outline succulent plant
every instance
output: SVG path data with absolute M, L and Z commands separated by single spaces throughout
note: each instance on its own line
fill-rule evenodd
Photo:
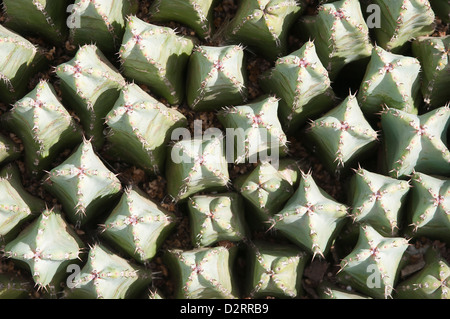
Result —
M 107 168 L 94 151 L 92 145 L 89 140 L 84 140 L 70 157 L 49 172 L 44 180 L 44 187 L 52 194 L 59 199 L 69 220 L 78 227 L 87 224 L 95 218 L 103 213 L 116 197 L 120 194 L 121 184 L 116 175 Z
M 212 35 L 214 31 L 213 15 L 215 6 L 219 0 L 193 0 L 189 1 L 181 0 L 155 0 L 152 4 L 149 10 L 150 16 L 150 20 L 153 22 L 163 22 L 176 21 L 185 25 L 193 29 L 198 37 L 205 39 L 209 39 Z
M 16 159 L 20 156 L 21 153 L 19 148 L 17 144 L 15 143 L 9 138 L 1 134 L 0 135 L 0 164 L 6 163 L 12 161 Z
M 143 84 L 148 85 L 151 91 L 167 100 L 171 104 L 180 104 L 184 98 L 185 92 L 185 71 L 194 46 L 193 40 L 185 36 L 177 35 L 173 29 L 150 24 L 145 22 L 132 15 L 128 20 L 120 51 L 119 52 L 123 73 L 129 78 Z M 164 46 L 165 50 L 161 50 L 161 46 Z
M 402 257 L 408 246 L 407 240 L 401 237 L 384 237 L 381 235 L 369 225 L 362 225 L 360 229 L 358 241 L 352 252 L 343 259 L 340 264 L 341 268 L 339 274 L 339 278 L 342 283 L 347 284 L 359 291 L 373 298 L 386 298 L 391 297 L 398 277 L 399 265 Z
M 375 37 L 378 44 L 386 50 L 394 52 L 405 50 L 405 45 L 412 39 L 421 36 L 425 36 L 430 34 L 434 31 L 435 27 L 434 23 L 435 15 L 428 0 L 376 0 L 372 2 L 381 8 L 381 28 L 374 28 Z
M 391 53 L 376 45 L 373 51 L 357 96 L 361 108 L 366 115 L 372 117 L 386 105 L 390 108 L 398 109 L 409 113 L 416 114 L 418 113 L 420 86 L 420 79 L 419 75 L 421 68 L 420 62 L 415 58 Z
M 303 45 L 300 49 L 276 60 L 274 67 L 262 74 L 260 81 L 261 88 L 267 93 L 274 94 L 280 99 L 279 104 L 279 115 L 280 121 L 285 132 L 290 135 L 298 132 L 301 126 L 305 124 L 308 119 L 317 116 L 323 112 L 332 108 L 334 103 L 335 97 L 327 71 L 323 66 L 316 52 L 315 46 L 313 42 L 309 41 Z
M 75 0 L 74 4 L 72 8 L 71 17 L 76 20 L 72 22 L 72 26 L 70 30 L 70 38 L 72 42 L 78 45 L 90 44 L 94 42 L 99 49 L 105 53 L 115 53 L 121 42 L 124 32 L 127 17 L 136 13 L 138 9 L 138 0 Z
M 385 145 L 384 150 L 385 170 L 393 177 L 397 178 L 411 174 L 414 170 L 420 172 L 427 174 L 450 175 L 450 150 L 446 147 L 447 139 L 447 129 L 450 124 L 450 109 L 448 105 L 418 116 L 395 109 L 386 109 L 381 116 L 381 122 Z
M 203 191 L 223 190 L 228 186 L 229 180 L 228 165 L 224 153 L 224 148 L 222 140 L 218 137 L 208 139 L 199 139 L 197 138 L 177 141 L 172 146 L 166 164 L 167 193 L 173 198 L 175 202 L 185 199 L 194 194 Z
M 2 119 L 6 127 L 20 137 L 23 142 L 25 150 L 25 159 L 27 168 L 30 173 L 38 177 L 42 175 L 44 169 L 49 169 L 52 162 L 60 152 L 66 148 L 72 147 L 80 143 L 82 139 L 81 131 L 69 113 L 59 101 L 53 87 L 50 83 L 41 80 L 35 88 L 24 97 L 15 103 L 12 108 Z
M 109 153 L 116 158 L 133 164 L 144 169 L 148 173 L 154 175 L 164 170 L 164 164 L 166 160 L 167 152 L 167 145 L 172 133 L 176 128 L 186 126 L 187 122 L 186 118 L 181 113 L 174 109 L 169 108 L 152 97 L 135 84 L 127 84 L 121 91 L 120 95 L 112 109 L 106 116 L 106 123 L 109 130 L 106 135 L 108 148 Z
M 244 48 L 239 45 L 230 45 L 221 47 L 205 46 L 196 46 L 189 60 L 188 66 L 186 88 L 187 103 L 194 111 L 209 111 L 216 110 L 223 106 L 236 105 L 240 104 L 246 101 L 248 95 L 247 82 L 247 76 L 245 70 L 245 61 Z
M 422 236 L 427 236 L 433 238 L 438 238 L 450 243 L 450 179 L 440 178 L 416 172 L 412 176 L 412 186 L 409 212 L 408 215 L 408 220 L 411 224 L 412 230 L 413 237 Z
M 344 289 L 336 287 L 332 284 L 327 282 L 323 282 L 319 285 L 318 290 L 318 294 L 321 299 L 350 299 L 354 300 L 359 299 L 371 299 L 371 298 L 354 292 L 348 291 Z
M 168 250 L 164 257 L 171 270 L 174 277 L 176 286 L 175 295 L 177 299 L 234 299 L 238 297 L 236 284 L 234 283 L 231 273 L 236 253 L 235 246 L 229 249 L 221 246 L 210 248 L 198 248 L 194 250 L 184 251 L 177 249 Z
M 77 52 L 74 58 L 68 62 L 61 64 L 56 67 L 56 73 L 61 82 L 60 85 L 64 104 L 73 109 L 80 119 L 85 134 L 87 138 L 93 138 L 93 142 L 96 147 L 101 147 L 104 142 L 104 118 L 111 109 L 120 94 L 120 90 L 126 84 L 124 79 L 117 69 L 110 63 L 99 49 L 94 45 L 83 45 Z
M 6 26 L 18 32 L 27 34 L 35 34 L 43 37 L 50 42 L 59 45 L 66 39 L 69 30 L 66 23 L 67 19 L 65 14 L 71 1 L 69 0 L 18 0 L 6 0 L 2 2 L 7 18 Z
M 66 268 L 69 264 L 74 263 L 80 258 L 81 250 L 84 244 L 72 228 L 66 222 L 60 212 L 54 209 L 45 209 L 36 220 L 26 228 L 12 241 L 7 244 L 4 249 L 5 256 L 23 264 L 28 266 L 30 270 L 36 285 L 53 293 L 58 292 L 60 283 L 64 280 L 67 275 Z
M 228 151 L 229 141 L 237 141 L 234 145 L 234 151 L 235 157 L 227 160 L 232 161 L 238 164 L 247 162 L 256 163 L 258 160 L 263 161 L 271 161 L 283 157 L 288 153 L 287 138 L 278 119 L 278 100 L 274 97 L 263 96 L 259 99 L 249 104 L 229 107 L 225 108 L 218 112 L 217 117 L 222 124 L 227 130 L 227 149 Z
M 449 58 L 450 36 L 444 37 L 420 37 L 412 43 L 412 50 L 414 54 L 419 60 L 422 66 L 423 75 L 422 80 L 421 91 L 425 101 L 427 108 L 435 108 L 443 106 L 450 101 L 450 92 L 448 92 L 447 88 L 450 81 L 450 63 Z
M 173 215 L 149 199 L 142 191 L 135 187 L 125 189 L 120 201 L 103 224 L 101 228 L 103 236 L 122 249 L 129 255 L 141 263 L 151 260 L 156 254 L 162 243 L 173 228 L 175 224 L 175 219 Z
M 79 273 L 71 283 L 71 287 L 68 287 L 65 292 L 65 298 L 70 299 L 122 299 L 137 298 L 143 291 L 146 286 L 152 282 L 152 275 L 150 271 L 142 267 L 130 263 L 125 259 L 115 254 L 102 244 L 94 244 L 90 249 L 86 263 Z
M 351 208 L 351 216 L 355 222 L 367 224 L 372 227 L 383 236 L 397 236 L 400 228 L 408 193 L 411 186 L 408 181 L 400 180 L 368 171 L 360 167 L 356 170 L 351 180 L 351 185 L 349 193 L 349 200 Z
M 32 286 L 30 282 L 26 279 L 11 273 L 0 273 L 0 299 L 26 299 L 32 291 Z
M 347 206 L 339 203 L 317 186 L 311 174 L 302 173 L 302 178 L 299 186 L 294 194 L 285 205 L 282 210 L 269 219 L 270 227 L 277 230 L 291 241 L 313 255 L 313 258 L 317 255 L 325 257 L 329 250 L 338 233 L 344 224 L 347 213 Z
M 247 238 L 247 226 L 245 221 L 243 199 L 236 193 L 229 192 L 216 195 L 196 195 L 189 198 L 188 205 L 188 212 L 190 217 L 191 231 L 191 239 L 194 246 L 199 247 L 210 246 L 220 241 L 241 241 Z
M 431 0 L 429 1 L 435 14 L 445 23 L 450 23 L 450 1 L 448 0 Z
M 378 147 L 378 134 L 367 121 L 359 106 L 355 95 L 350 95 L 335 108 L 329 111 L 320 118 L 310 122 L 310 126 L 307 130 L 307 137 L 311 140 L 311 144 L 315 147 L 322 161 L 331 173 L 337 173 L 352 166 L 357 161 L 369 156 Z
M 222 32 L 227 42 L 234 43 L 241 43 L 259 55 L 261 55 L 270 60 L 273 60 L 288 53 L 288 34 L 291 27 L 302 12 L 304 8 L 303 2 L 292 0 L 242 0 L 239 5 L 236 14 L 227 26 Z
M 369 29 L 364 19 L 360 4 L 358 0 L 343 0 L 325 4 L 319 7 L 317 15 L 311 16 L 304 16 L 300 24 L 300 28 L 305 29 L 311 39 L 313 39 L 316 47 L 318 56 L 327 69 L 330 78 L 334 80 L 344 66 L 352 62 L 361 61 L 371 56 L 373 47 L 370 41 L 369 34 Z
M 22 184 L 19 168 L 14 164 L 8 164 L 0 172 L 0 242 L 6 243 L 14 238 L 18 233 L 22 225 L 34 217 L 32 216 L 41 212 L 45 207 L 44 201 L 32 195 L 26 191 Z
M 256 242 L 250 244 L 248 255 L 249 263 L 249 273 L 248 277 L 249 291 L 249 297 L 254 298 L 262 298 L 265 296 L 275 296 L 281 298 L 291 298 L 300 297 L 303 292 L 301 279 L 307 262 L 306 254 L 294 246 L 288 245 L 270 244 L 266 242 Z

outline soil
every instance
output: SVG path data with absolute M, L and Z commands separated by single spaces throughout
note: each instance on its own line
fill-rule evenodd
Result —
M 103 150 L 98 150 L 98 154 L 118 176 L 124 186 L 133 184 L 145 191 L 151 199 L 158 203 L 177 217 L 177 226 L 163 244 L 160 251 L 153 260 L 145 265 L 155 274 L 151 290 L 157 290 L 166 298 L 174 298 L 174 284 L 169 270 L 162 260 L 163 251 L 169 249 L 179 249 L 188 250 L 193 248 L 190 237 L 189 219 L 182 206 L 174 204 L 166 194 L 166 181 L 163 176 L 153 177 L 146 175 L 142 169 L 114 160 Z M 317 184 L 339 202 L 347 203 L 346 186 L 349 176 L 335 176 L 327 171 L 313 152 L 304 145 L 300 137 L 289 137 L 290 157 L 298 160 L 302 169 L 306 172 L 311 171 Z M 303 298 L 318 298 L 317 287 L 324 279 L 334 283 L 340 260 L 353 247 L 349 246 L 338 251 L 333 248 L 327 259 L 314 258 L 304 271 L 303 287 L 305 291 Z M 64 46 L 57 47 L 49 44 L 39 37 L 32 37 L 21 34 L 44 51 L 50 65 L 45 72 L 40 72 L 29 81 L 28 87 L 30 92 L 42 78 L 52 82 L 60 98 L 59 82 L 53 70 L 58 65 L 72 59 L 78 47 L 67 41 Z M 272 67 L 273 63 L 250 53 L 247 64 L 250 101 L 264 94 L 258 84 L 258 79 L 261 74 Z M 59 201 L 44 190 L 40 181 L 30 177 L 25 168 L 22 156 L 16 162 L 22 174 L 22 182 L 28 192 L 45 200 L 48 206 L 60 208 Z M 223 128 L 213 112 L 194 112 L 186 104 L 174 106 L 185 115 L 192 131 L 194 120 L 202 120 L 204 130 L 210 127 Z M 232 19 L 237 9 L 237 0 L 223 0 L 215 9 L 215 25 L 218 29 Z M 437 246 L 444 257 L 450 262 L 450 247 L 444 243 L 426 238 L 419 238 L 411 242 L 418 252 L 422 246 Z M 13 273 L 31 280 L 29 272 L 15 266 L 11 260 L 0 259 L 0 273 Z M 229 165 L 230 178 L 233 180 L 237 177 L 248 172 L 254 168 L 253 164 Z M 252 238 L 263 238 L 268 241 L 287 242 L 274 232 L 254 231 Z M 94 243 L 99 240 L 97 230 L 76 230 L 86 243 Z M 140 7 L 137 15 L 140 19 L 149 22 L 149 8 L 152 1 L 140 1 Z M 195 32 L 177 22 L 162 24 L 177 29 L 179 34 L 195 36 Z M 290 50 L 294 51 L 303 45 L 303 41 L 292 34 L 289 38 Z M 443 25 L 438 18 L 435 36 L 448 35 L 448 25 Z M 316 13 L 318 0 L 307 0 L 308 6 L 305 13 L 311 15 Z M 18 137 L 0 127 L 0 132 L 17 143 L 23 152 L 23 145 Z M 67 148 L 53 164 L 53 168 L 64 161 L 73 150 Z M 236 264 L 238 268 L 237 273 L 245 273 L 245 257 L 239 256 Z M 29 298 L 43 298 L 42 292 L 34 289 Z M 10 106 L 0 102 L 0 116 L 9 110 Z M 410 264 L 420 263 L 421 254 L 417 253 Z M 208 45 L 219 45 L 220 39 L 203 42 Z M 218 245 L 230 246 L 239 244 L 221 241 Z M 5 16 L 0 12 L 0 24 L 5 23 Z M 142 89 L 151 94 L 146 85 L 141 85 Z M 118 67 L 120 61 L 112 61 Z M 164 99 L 158 99 L 169 106 Z M 70 113 L 79 121 L 76 115 L 72 112 Z M 410 274 L 404 273 L 404 277 Z

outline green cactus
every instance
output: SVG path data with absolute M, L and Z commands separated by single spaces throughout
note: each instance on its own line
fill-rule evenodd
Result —
M 354 300 L 359 299 L 357 300 L 364 299 L 371 299 L 371 298 L 354 292 L 350 292 L 341 288 L 338 288 L 334 285 L 330 283 L 326 282 L 321 282 L 323 283 L 319 284 L 318 291 L 319 297 L 322 299 L 350 299 Z
M 264 73 L 259 81 L 262 89 L 267 93 L 274 94 L 280 99 L 279 104 L 279 118 L 285 132 L 290 135 L 297 133 L 301 127 L 305 124 L 308 119 L 319 115 L 323 112 L 332 108 L 334 103 L 335 97 L 327 71 L 323 66 L 316 52 L 315 46 L 313 42 L 309 41 L 298 50 L 276 60 L 274 67 Z
M 4 273 L 0 273 L 0 299 L 27 299 L 31 293 L 32 289 L 31 283 L 26 279 L 21 277 L 16 274 Z
M 61 64 L 56 67 L 56 74 L 61 81 L 60 86 L 64 104 L 73 109 L 79 117 L 87 138 L 93 138 L 94 145 L 99 148 L 104 144 L 104 118 L 111 109 L 120 94 L 120 90 L 126 84 L 124 79 L 117 69 L 110 63 L 99 49 L 94 45 L 83 45 L 77 52 L 74 58 L 68 62 Z
M 127 84 L 121 91 L 120 95 L 111 111 L 106 116 L 106 123 L 109 130 L 106 134 L 108 150 L 111 155 L 126 162 L 131 163 L 142 168 L 151 175 L 155 175 L 164 170 L 164 165 L 166 158 L 167 149 L 166 145 L 169 141 L 172 131 L 179 127 L 183 127 L 187 125 L 187 121 L 184 115 L 174 109 L 169 108 L 156 100 L 145 92 L 137 84 Z
M 194 47 L 194 43 L 190 38 L 179 35 L 171 28 L 149 24 L 132 15 L 128 20 L 120 51 L 121 67 L 125 76 L 138 82 L 147 85 L 151 91 L 167 100 L 171 104 L 180 104 L 184 98 L 185 92 L 185 72 L 189 58 Z M 161 50 L 161 46 L 164 46 L 164 50 Z
M 0 134 L 0 164 L 10 162 L 15 160 L 19 157 L 21 153 L 19 148 L 17 144 L 15 143 L 9 138 Z

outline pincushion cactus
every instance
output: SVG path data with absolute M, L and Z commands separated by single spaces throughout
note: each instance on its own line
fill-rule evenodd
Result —
M 188 61 L 194 47 L 194 43 L 192 39 L 179 35 L 171 28 L 149 24 L 132 15 L 128 20 L 126 30 L 123 39 L 121 48 L 119 52 L 123 73 L 129 78 L 143 84 L 148 85 L 151 91 L 167 100 L 171 104 L 180 104 L 184 98 L 185 92 L 185 72 Z M 164 46 L 164 50 L 161 50 L 161 46 Z
M 261 76 L 260 83 L 262 89 L 267 93 L 274 94 L 280 99 L 279 104 L 279 118 L 285 132 L 290 135 L 298 133 L 300 127 L 304 125 L 308 119 L 317 116 L 323 112 L 332 108 L 335 97 L 327 71 L 323 66 L 316 52 L 315 46 L 313 42 L 309 41 L 298 50 L 276 60 L 274 68 L 267 71 Z
M 85 45 L 78 50 L 74 58 L 68 62 L 61 64 L 56 67 L 56 74 L 61 81 L 60 86 L 62 92 L 63 102 L 74 110 L 80 119 L 82 125 L 87 138 L 93 138 L 93 142 L 96 147 L 101 147 L 104 142 L 104 118 L 110 110 L 119 96 L 121 88 L 126 84 L 124 79 L 117 69 L 110 63 L 99 49 L 94 45 Z
M 149 95 L 136 84 L 127 84 L 121 91 L 120 95 L 111 111 L 106 116 L 106 124 L 109 129 L 106 135 L 107 139 L 108 152 L 114 157 L 133 164 L 144 169 L 147 173 L 154 175 L 164 171 L 164 165 L 166 158 L 166 146 L 172 133 L 175 128 L 186 126 L 187 122 L 186 118 L 178 111 L 167 107 Z
M 20 156 L 21 153 L 19 148 L 17 144 L 12 141 L 11 139 L 0 134 L 0 164 L 6 163 L 12 161 L 16 159 Z

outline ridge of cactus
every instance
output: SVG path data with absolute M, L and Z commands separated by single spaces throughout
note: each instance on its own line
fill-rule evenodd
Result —
M 353 300 L 362 299 L 371 299 L 373 298 L 369 297 L 354 292 L 350 292 L 342 288 L 339 288 L 332 284 L 328 282 L 321 282 L 323 283 L 319 284 L 318 291 L 319 297 L 322 299 L 335 299 L 340 300 L 349 299 Z
M 21 152 L 18 145 L 11 140 L 11 139 L 7 137 L 2 134 L 0 134 L 0 164 L 2 164 L 10 162 L 16 160 L 21 154 Z

